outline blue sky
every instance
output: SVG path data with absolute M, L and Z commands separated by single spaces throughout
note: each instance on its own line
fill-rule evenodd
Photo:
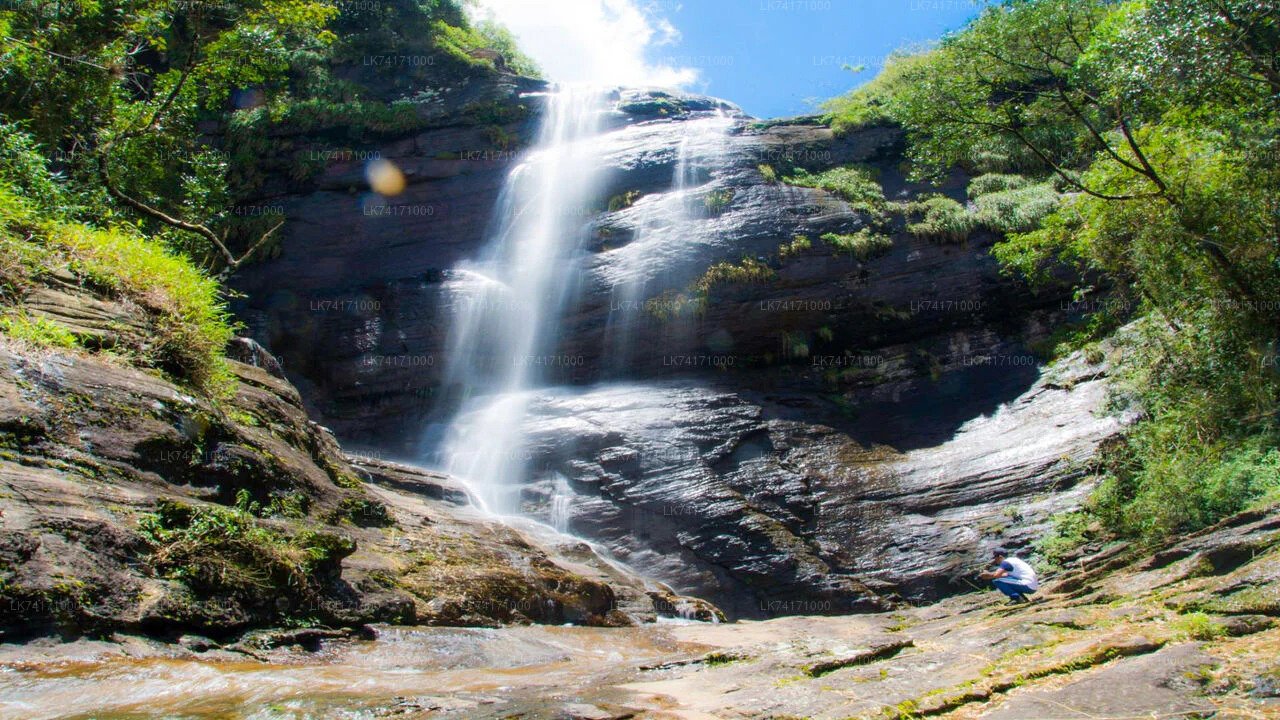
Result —
M 480 0 L 490 13 L 508 26 L 551 79 L 609 84 L 678 86 L 731 100 L 756 117 L 777 117 L 811 112 L 815 101 L 838 95 L 872 78 L 887 55 L 897 48 L 928 42 L 962 26 L 980 7 L 972 0 Z M 844 65 L 865 65 L 866 70 L 854 76 Z

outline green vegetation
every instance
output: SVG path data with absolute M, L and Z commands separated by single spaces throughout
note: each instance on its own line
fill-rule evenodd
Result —
M 1179 616 L 1172 624 L 1173 630 L 1180 636 L 1194 640 L 1212 640 L 1224 636 L 1227 632 L 1227 628 L 1207 614 L 1202 612 L 1192 612 Z
M 11 315 L 0 317 L 0 333 L 19 341 L 39 347 L 68 349 L 77 347 L 79 343 L 77 336 L 64 326 L 60 324 L 41 317 L 34 317 L 20 312 Z
M 703 295 L 711 292 L 715 287 L 723 285 L 759 283 L 771 280 L 776 276 L 775 271 L 762 261 L 745 256 L 739 263 L 721 262 L 712 266 L 691 286 L 692 290 Z
M 1180 434 L 1186 427 L 1200 424 L 1220 410 L 1205 406 L 1210 402 L 1233 399 L 1231 389 L 1225 388 L 1214 397 L 1203 397 L 1202 402 L 1180 408 L 1160 407 L 1158 419 L 1141 424 L 1130 436 L 1127 444 L 1107 457 L 1107 476 L 1094 499 L 1092 511 L 1109 526 L 1130 534 L 1152 538 L 1166 537 L 1185 528 L 1207 526 L 1222 517 L 1239 511 L 1260 499 L 1280 500 L 1280 454 L 1276 436 L 1261 432 L 1241 439 L 1229 436 L 1210 442 Z
M 826 113 L 823 120 L 840 134 L 871 125 L 892 123 L 896 119 L 889 105 L 907 83 L 912 83 L 917 67 L 929 61 L 929 55 L 904 51 L 900 51 L 890 56 L 880 74 L 857 91 L 831 100 L 824 104 L 823 109 Z
M 778 175 L 776 170 L 772 165 L 766 164 L 758 164 L 758 169 L 765 183 L 770 184 L 774 184 L 778 182 Z
M 702 657 L 702 662 L 709 667 L 717 667 L 743 661 L 750 659 L 749 656 L 733 652 L 717 651 L 713 651 Z
M 152 336 L 112 351 L 217 397 L 230 388 L 222 352 L 232 333 L 218 282 L 268 249 L 284 218 L 239 207 L 262 183 L 261 167 L 277 150 L 282 134 L 343 135 L 348 143 L 414 130 L 433 120 L 442 95 L 479 75 L 510 71 L 536 73 L 505 30 L 489 22 L 472 23 L 456 0 L 391 0 L 374 3 L 333 3 L 328 0 L 248 0 L 220 5 L 214 13 L 163 0 L 104 0 L 100 2 L 26 2 L 5 4 L 0 14 L 0 306 L 4 334 L 41 346 L 73 347 L 72 336 L 19 310 L 25 292 L 51 272 L 69 272 L 94 292 L 132 302 L 147 311 Z M 521 119 L 520 110 L 486 100 L 461 108 L 459 115 L 485 127 L 497 148 L 512 143 L 502 125 Z M 388 65 L 416 91 L 399 98 L 387 86 Z M 323 166 L 314 162 L 291 169 L 294 178 L 308 178 Z M 211 123 L 227 128 L 222 138 L 208 136 Z
M 1277 401 L 1280 397 L 1274 298 L 1280 296 L 1280 246 L 1276 245 L 1276 189 L 1280 184 L 1275 138 L 1280 134 L 1280 20 L 1274 4 L 1240 0 L 1167 0 L 1162 2 L 1083 0 L 1014 0 L 990 4 L 969 26 L 928 50 L 896 55 L 878 80 L 828 104 L 826 121 L 842 133 L 871 123 L 893 122 L 906 129 L 912 176 L 927 180 L 959 167 L 976 176 L 969 188 L 970 207 L 936 196 L 909 205 L 909 232 L 943 241 L 958 241 L 980 226 L 1008 235 L 994 252 L 1006 271 L 1038 284 L 1073 282 L 1078 297 L 1097 298 L 1100 284 L 1121 301 L 1070 330 L 1065 347 L 1086 345 L 1130 318 L 1142 319 L 1115 338 L 1122 395 L 1137 400 L 1144 413 L 1123 444 L 1106 452 L 1098 469 L 1105 479 L 1075 530 L 1098 522 L 1104 531 L 1155 541 L 1200 527 L 1277 494 Z M 1060 542 L 1084 537 L 1068 527 Z
M 193 267 L 190 262 L 162 244 L 139 235 L 124 223 L 104 229 L 60 219 L 44 219 L 35 207 L 0 184 L 0 246 L 13 253 L 0 274 L 14 301 L 39 275 L 65 269 L 101 293 L 127 299 L 150 312 L 154 335 L 145 339 L 145 346 L 134 347 L 136 363 L 159 368 L 218 397 L 225 392 L 231 379 L 223 357 L 224 349 L 234 330 L 221 299 L 219 284 Z M 74 347 L 78 341 L 69 331 L 49 321 L 31 318 L 18 308 L 11 310 L 0 327 L 5 334 L 44 346 Z
M 812 174 L 802 168 L 796 170 L 795 174 L 784 178 L 784 182 L 797 186 L 819 188 L 833 193 L 852 205 L 857 209 L 872 213 L 880 213 L 886 208 L 883 190 L 873 170 L 852 166 L 834 168 L 818 174 Z
M 952 199 L 939 195 L 933 195 L 908 203 L 907 213 L 920 216 L 918 220 L 907 225 L 907 231 L 915 236 L 937 242 L 950 243 L 960 243 L 965 241 L 978 226 L 977 218 L 967 210 L 965 206 Z
M 893 246 L 892 238 L 883 234 L 876 232 L 870 228 L 865 227 L 852 234 L 845 234 L 827 233 L 821 236 L 822 241 L 832 247 L 834 251 L 847 253 L 863 262 L 887 253 Z
M 731 188 L 714 189 L 708 193 L 703 197 L 704 204 L 708 212 L 712 214 L 718 214 L 727 208 L 735 197 L 735 191 Z
M 790 243 L 784 243 L 779 245 L 777 254 L 779 259 L 784 261 L 789 257 L 796 255 L 808 250 L 812 248 L 812 242 L 807 236 L 801 235 L 795 235 Z
M 360 527 L 387 527 L 393 525 L 394 521 L 385 505 L 377 501 L 364 497 L 347 497 L 342 500 L 337 508 L 326 518 L 334 524 L 339 524 L 345 521 Z
M 342 559 L 355 550 L 355 543 L 349 539 L 328 533 L 302 531 L 292 535 L 260 524 L 243 503 L 235 508 L 211 506 L 193 506 L 170 500 L 161 500 L 155 512 L 144 515 L 139 522 L 139 532 L 150 547 L 149 564 L 159 575 L 181 581 L 198 594 L 217 593 L 252 599 L 262 598 L 264 592 L 275 591 L 301 597 L 315 591 L 320 576 L 336 568 Z
M 631 207 L 641 197 L 641 193 L 636 190 L 630 190 L 611 197 L 608 201 L 607 206 L 608 212 L 616 212 Z
M 968 187 L 971 205 L 967 206 L 939 194 L 925 195 L 899 206 L 911 220 L 907 225 L 907 231 L 918 237 L 945 243 L 961 243 L 980 227 L 1002 233 L 1024 232 L 1036 229 L 1042 221 L 1060 205 L 1060 195 L 1051 182 L 1033 180 L 1024 176 L 992 173 L 973 178 Z
M 646 311 L 656 319 L 665 322 L 703 312 L 711 295 L 717 287 L 740 284 L 764 283 L 776 279 L 776 272 L 764 261 L 744 256 L 738 263 L 725 261 L 714 264 L 701 276 L 682 291 L 668 290 L 645 302 Z
M 1033 547 L 1037 560 L 1036 565 L 1042 573 L 1057 573 L 1066 569 L 1066 560 L 1072 552 L 1089 540 L 1094 535 L 1093 520 L 1090 514 L 1083 512 L 1066 512 L 1054 517 L 1051 531 L 1034 542 Z
M 1005 178 L 1019 178 L 1016 181 L 1003 180 L 997 183 L 986 179 L 993 175 L 985 175 L 974 179 L 969 186 L 969 194 L 973 201 L 976 221 L 991 230 L 1003 233 L 1025 232 L 1036 229 L 1044 218 L 1056 210 L 1060 203 L 1060 195 L 1051 182 L 1034 182 L 1018 176 L 994 176 Z

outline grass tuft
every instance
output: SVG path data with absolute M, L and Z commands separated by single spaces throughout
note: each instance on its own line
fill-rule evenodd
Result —
M 856 209 L 871 213 L 879 214 L 883 211 L 886 203 L 882 187 L 876 178 L 874 171 L 856 166 L 848 166 L 834 168 L 814 175 L 803 169 L 798 169 L 795 174 L 784 178 L 784 182 L 791 185 L 823 189 L 836 195 L 852 205 Z
M 159 575 L 180 581 L 198 592 L 254 597 L 273 589 L 288 589 L 297 593 L 313 586 L 316 574 L 332 570 L 356 548 L 352 540 L 329 533 L 305 531 L 292 535 L 260 525 L 246 507 L 227 508 L 191 505 L 168 499 L 159 501 L 155 512 L 144 515 L 139 522 L 139 532 L 151 549 L 149 563 Z
M 837 252 L 845 252 L 864 262 L 887 253 L 893 246 L 892 238 L 865 227 L 852 234 L 844 234 L 828 233 L 821 236 L 821 240 L 829 245 Z
M 936 242 L 951 243 L 963 243 L 978 226 L 977 218 L 958 202 L 940 195 L 934 195 L 908 204 L 907 209 L 908 213 L 920 216 L 920 220 L 907 224 L 907 231 L 915 236 Z
M 777 253 L 779 260 L 785 260 L 790 257 L 811 249 L 812 243 L 810 239 L 804 235 L 795 235 L 790 243 L 784 243 L 779 245 Z
M 154 324 L 154 335 L 146 340 L 139 359 L 143 365 L 157 367 L 215 397 L 226 397 L 234 383 L 224 357 L 225 345 L 234 337 L 234 327 L 224 303 L 218 283 L 161 243 L 141 236 L 125 225 L 102 229 L 75 222 L 39 218 L 27 202 L 0 185 L 0 247 L 8 251 L 0 268 L 0 280 L 8 300 L 18 302 L 24 289 L 43 273 L 65 267 L 96 291 L 129 299 L 149 311 Z M 66 345 L 71 338 L 46 323 L 11 314 L 5 325 L 6 333 L 44 344 Z
M 45 318 L 32 316 L 21 312 L 0 317 L 0 333 L 20 342 L 43 348 L 52 348 L 71 349 L 79 346 L 79 338 L 63 325 Z

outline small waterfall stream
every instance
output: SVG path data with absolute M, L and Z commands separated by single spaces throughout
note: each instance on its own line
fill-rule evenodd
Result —
M 697 230 L 697 223 L 705 214 L 706 205 L 702 191 L 709 182 L 713 165 L 723 157 L 727 144 L 727 133 L 735 121 L 721 110 L 706 117 L 686 120 L 682 123 L 670 191 L 640 200 L 631 211 L 635 216 L 636 235 L 628 248 L 619 252 L 618 277 L 610 292 L 610 305 L 605 340 L 610 369 L 616 375 L 623 376 L 632 357 L 632 334 L 627 330 L 635 315 L 647 312 L 646 301 L 659 290 L 644 266 L 646 254 L 635 249 L 680 243 Z

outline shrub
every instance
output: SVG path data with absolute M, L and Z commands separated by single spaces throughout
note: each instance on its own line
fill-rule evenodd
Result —
M 187 380 L 214 395 L 225 394 L 231 381 L 224 357 L 225 347 L 235 334 L 217 282 L 200 272 L 184 258 L 173 253 L 162 245 L 118 226 L 103 230 L 75 223 L 53 223 L 46 226 L 46 241 L 64 255 L 73 271 L 101 287 L 128 297 L 152 311 L 157 332 L 147 360 L 176 376 Z
M 775 184 L 778 180 L 777 172 L 772 165 L 766 164 L 758 164 L 758 169 L 765 183 L 770 184 Z
M 1183 435 L 1185 429 L 1173 417 L 1145 421 L 1136 428 L 1125 451 L 1112 458 L 1113 470 L 1101 485 L 1096 500 L 1099 516 L 1114 530 L 1152 541 L 1205 527 L 1222 517 L 1244 510 L 1262 499 L 1275 496 L 1280 490 L 1280 450 L 1276 450 L 1274 437 L 1258 435 L 1236 443 L 1229 441 L 1206 443 Z
M 735 196 L 735 191 L 731 188 L 714 189 L 704 196 L 704 204 L 709 213 L 715 214 L 719 213 L 728 207 Z
M 1052 518 L 1052 527 L 1050 531 L 1033 542 L 1032 549 L 1039 559 L 1038 566 L 1041 571 L 1046 573 L 1059 572 L 1064 569 L 1064 563 L 1069 556 L 1092 537 L 1093 531 L 1092 525 L 1093 519 L 1088 513 L 1077 511 L 1058 514 Z
M 0 301 L 15 301 L 45 266 L 50 253 L 45 247 L 32 241 L 34 235 L 28 230 L 36 224 L 35 209 L 0 183 Z
M 846 252 L 863 262 L 886 253 L 893 247 L 893 239 L 865 227 L 852 234 L 844 234 L 828 233 L 821 236 L 822 241 L 826 243 L 838 252 Z
M 229 392 L 231 377 L 222 353 L 235 333 L 216 282 L 162 244 L 139 235 L 126 225 L 102 229 L 63 220 L 38 218 L 32 206 L 0 185 L 0 246 L 7 251 L 0 267 L 0 280 L 14 300 L 20 288 L 42 272 L 64 266 L 99 290 L 129 298 L 151 312 L 155 326 L 155 336 L 147 339 L 140 361 L 163 369 L 216 397 Z M 25 333 L 32 339 L 67 341 L 66 337 L 35 321 L 9 320 L 9 333 Z
M 1201 612 L 1192 612 L 1178 616 L 1172 624 L 1173 629 L 1181 636 L 1194 640 L 1212 640 L 1227 634 L 1227 629 L 1224 625 L 1205 613 Z
M 190 505 L 166 499 L 160 501 L 155 512 L 144 515 L 139 522 L 139 532 L 151 549 L 149 564 L 159 575 L 180 581 L 202 594 L 222 594 L 255 599 L 274 589 L 287 588 L 294 592 L 304 592 L 315 585 L 317 575 L 336 571 L 342 558 L 355 551 L 354 541 L 337 535 L 308 531 L 289 536 L 280 531 L 260 525 L 246 509 Z
M 974 200 L 976 221 L 992 230 L 1005 233 L 1032 231 L 1038 227 L 1041 221 L 1059 207 L 1060 195 L 1049 182 L 993 191 L 978 195 Z M 970 195 L 974 195 L 974 187 L 970 185 Z
M 1022 175 L 1011 174 L 989 173 L 973 178 L 969 183 L 967 191 L 971 199 L 983 195 L 1010 190 L 1016 190 L 1025 187 L 1033 181 Z
M 0 183 L 16 190 L 46 212 L 64 209 L 69 203 L 63 188 L 62 178 L 48 171 L 46 158 L 40 154 L 39 147 L 32 137 L 16 125 L 0 121 Z
M 1109 529 L 1153 542 L 1202 527 L 1280 494 L 1280 432 L 1274 418 L 1275 372 L 1266 362 L 1268 349 L 1258 347 L 1245 333 L 1223 336 L 1218 326 L 1235 318 L 1236 307 L 1204 304 L 1178 329 L 1154 319 L 1143 320 L 1114 340 L 1123 351 L 1113 373 L 1118 389 L 1139 401 L 1146 417 L 1130 429 L 1125 443 L 1106 452 L 1101 470 L 1106 474 L 1095 503 L 1099 517 Z
M 967 239 L 977 226 L 977 218 L 962 205 L 954 200 L 943 196 L 933 196 L 908 204 L 908 212 L 922 216 L 920 220 L 907 225 L 907 231 L 918 237 L 938 242 L 960 243 Z
M 331 523 L 336 524 L 346 521 L 361 527 L 385 527 L 393 525 L 394 521 L 385 505 L 378 501 L 362 497 L 347 497 L 342 500 L 337 508 L 327 518 Z
M 693 284 L 692 289 L 705 295 L 718 285 L 757 283 L 765 282 L 776 278 L 776 273 L 763 262 L 745 256 L 739 263 L 720 262 L 712 266 Z
M 847 94 L 826 102 L 822 107 L 826 114 L 823 119 L 839 135 L 863 127 L 887 122 L 894 119 L 893 101 L 900 89 L 908 84 L 916 81 L 921 71 L 928 69 L 932 54 L 928 52 L 915 52 L 908 50 L 893 53 L 888 59 L 882 71 L 867 84 Z
M 638 190 L 630 190 L 611 197 L 608 201 L 607 208 L 609 212 L 616 212 L 631 207 L 638 200 L 641 194 Z

